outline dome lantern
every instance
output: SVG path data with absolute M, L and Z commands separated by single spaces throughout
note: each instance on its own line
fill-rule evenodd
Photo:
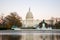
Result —
M 28 13 L 27 11 L 26 19 L 29 18 L 33 18 L 33 15 L 31 11 L 30 12 L 30 7 Z

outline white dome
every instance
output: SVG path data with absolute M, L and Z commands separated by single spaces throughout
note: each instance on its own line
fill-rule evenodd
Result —
M 26 16 L 26 18 L 33 18 L 33 15 L 31 11 L 30 12 L 30 7 L 29 10 Z

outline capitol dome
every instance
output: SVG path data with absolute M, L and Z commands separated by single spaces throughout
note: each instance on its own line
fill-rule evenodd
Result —
M 28 13 L 27 11 L 26 19 L 29 18 L 33 18 L 33 15 L 31 11 L 30 12 L 30 7 Z

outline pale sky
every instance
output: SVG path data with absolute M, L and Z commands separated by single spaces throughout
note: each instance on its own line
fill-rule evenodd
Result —
M 4 15 L 8 15 L 9 14 L 12 12 L 17 12 L 19 15 L 20 17 L 21 15 L 22 19 L 25 19 L 27 13 L 30 7 L 31 9 L 31 11 L 34 17 L 34 19 L 49 19 L 51 17 L 60 17 L 60 0 L 0 0 L 0 14 L 3 13 Z

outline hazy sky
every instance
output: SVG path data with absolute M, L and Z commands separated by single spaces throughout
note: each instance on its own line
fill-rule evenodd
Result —
M 3 13 L 5 15 L 7 15 L 11 13 L 12 12 L 16 12 L 23 18 L 21 19 L 25 19 L 27 13 L 30 7 L 31 9 L 31 11 L 34 17 L 34 19 L 49 19 L 51 17 L 60 17 L 60 0 L 0 0 L 0 14 Z

